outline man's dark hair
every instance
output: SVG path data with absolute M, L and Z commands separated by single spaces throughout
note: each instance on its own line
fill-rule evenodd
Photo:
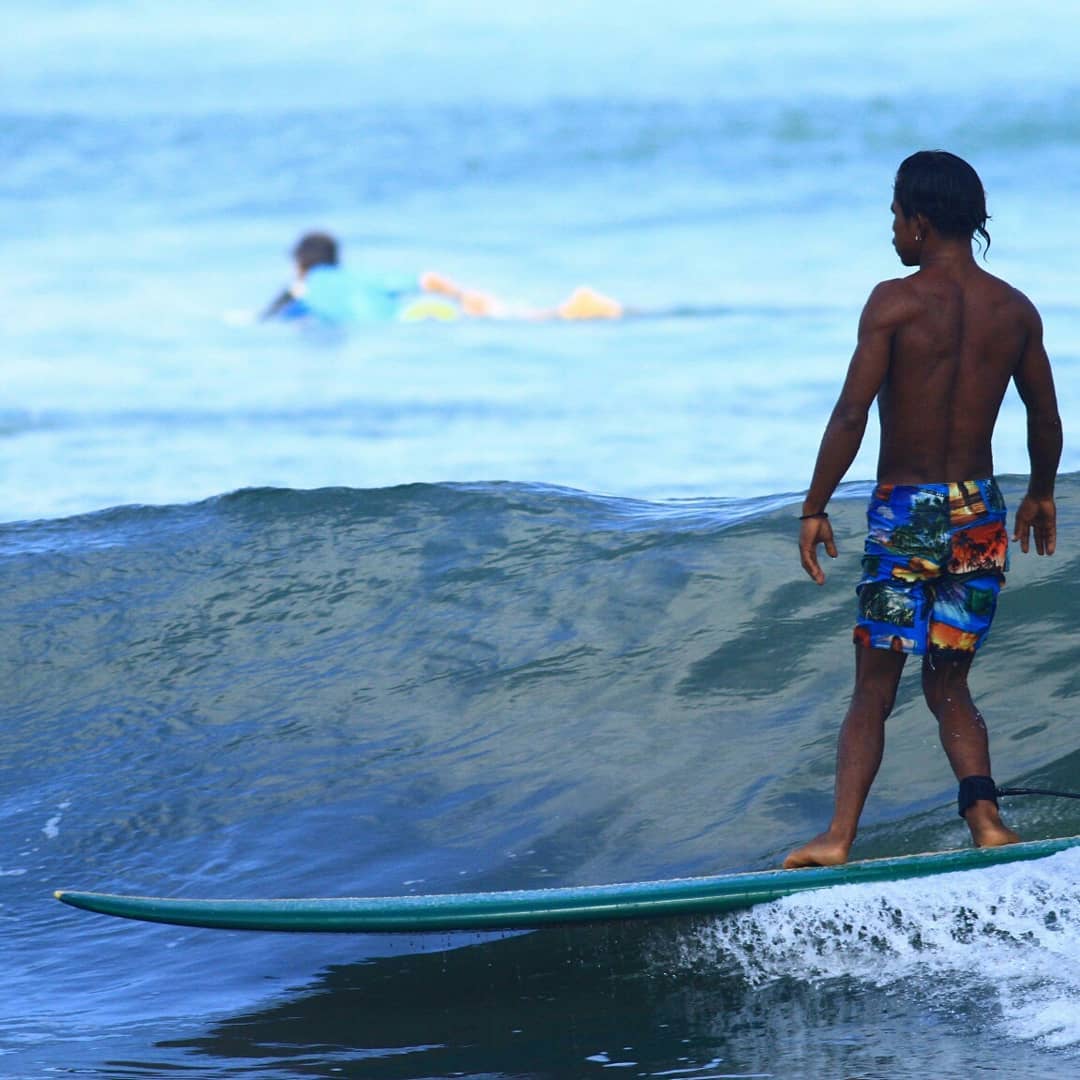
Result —
M 313 232 L 304 235 L 297 243 L 293 250 L 292 255 L 304 270 L 321 265 L 328 265 L 333 266 L 338 264 L 338 249 L 336 240 L 327 233 Z
M 970 239 L 977 233 L 985 242 L 985 252 L 990 248 L 990 236 L 985 227 L 988 218 L 983 185 L 974 168 L 960 157 L 942 150 L 918 151 L 902 162 L 895 178 L 894 197 L 905 217 L 909 218 L 918 213 L 922 213 L 940 234 L 947 237 Z

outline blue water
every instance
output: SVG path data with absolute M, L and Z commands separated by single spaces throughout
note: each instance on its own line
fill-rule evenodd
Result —
M 871 285 L 902 272 L 889 245 L 891 176 L 912 149 L 941 145 L 971 158 L 987 183 L 993 241 L 987 265 L 1025 290 L 1042 310 L 1066 427 L 1060 551 L 1051 561 L 1018 555 L 974 689 L 990 722 L 998 781 L 1080 789 L 1073 725 L 1077 453 L 1069 436 L 1080 390 L 1080 277 L 1070 228 L 1080 173 L 1080 106 L 1070 49 L 1080 25 L 1070 4 L 914 4 L 893 15 L 775 0 L 738 12 L 696 1 L 663 13 L 596 0 L 566 8 L 468 3 L 174 6 L 96 1 L 9 4 L 0 55 L 5 363 L 0 395 L 0 670 L 6 738 L 0 742 L 0 1074 L 126 1076 L 596 1076 L 928 1076 L 983 1070 L 1027 1078 L 1068 1075 L 1080 1056 L 1077 858 L 788 902 L 734 918 L 488 936 L 298 937 L 217 933 L 114 922 L 63 908 L 50 897 L 58 886 L 194 896 L 394 893 L 599 882 L 770 866 L 827 816 L 836 726 L 850 682 L 851 592 L 876 444 L 871 432 L 833 509 L 842 554 L 819 591 L 798 570 L 791 523 Z M 289 280 L 289 246 L 316 226 L 339 234 L 348 265 L 395 272 L 438 269 L 516 302 L 547 306 L 586 282 L 648 313 L 617 324 L 475 323 L 362 327 L 331 334 L 250 319 Z M 912 675 L 905 683 L 858 851 L 873 855 L 962 845 L 951 779 Z M 1026 467 L 1023 408 L 1009 396 L 994 448 L 1005 494 L 1015 504 Z M 1009 819 L 1029 838 L 1080 832 L 1076 804 L 1016 800 Z

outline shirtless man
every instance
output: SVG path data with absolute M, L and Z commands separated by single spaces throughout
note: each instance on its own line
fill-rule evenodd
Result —
M 818 585 L 825 581 L 816 550 L 821 543 L 831 558 L 838 554 L 825 507 L 859 450 L 871 403 L 877 398 L 881 432 L 876 488 L 871 496 L 855 633 L 855 686 L 839 736 L 832 821 L 827 830 L 786 856 L 785 868 L 846 862 L 864 804 L 882 759 L 885 726 L 908 653 L 922 656 L 922 689 L 959 785 L 959 806 L 976 846 L 1000 846 L 1020 839 L 999 818 L 984 721 L 969 694 L 968 674 L 974 655 L 988 632 L 1008 563 L 1005 506 L 993 477 L 991 438 L 1001 403 L 1011 380 L 1026 407 L 1030 474 L 1028 490 L 1016 511 L 1013 538 L 1028 553 L 1032 534 L 1038 555 L 1053 555 L 1056 538 L 1055 478 L 1062 445 L 1061 423 L 1038 311 L 1022 293 L 980 268 L 972 254 L 972 238 L 977 232 L 989 247 L 984 191 L 976 172 L 960 158 L 942 151 L 921 151 L 903 161 L 896 177 L 893 204 L 893 245 L 903 265 L 920 268 L 909 277 L 880 283 L 871 293 L 860 318 L 857 344 L 841 393 L 828 422 L 802 509 L 799 544 L 802 566 Z

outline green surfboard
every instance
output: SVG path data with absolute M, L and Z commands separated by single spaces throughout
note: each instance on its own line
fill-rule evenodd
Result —
M 752 872 L 630 883 L 495 892 L 379 897 L 248 899 L 197 899 L 140 897 L 64 890 L 55 892 L 56 898 L 74 907 L 130 919 L 207 928 L 315 932 L 396 932 L 525 929 L 554 924 L 725 912 L 743 909 L 793 894 L 840 885 L 902 880 L 1040 858 L 1080 845 L 1080 835 L 984 849 L 968 849 L 856 861 L 841 866 Z

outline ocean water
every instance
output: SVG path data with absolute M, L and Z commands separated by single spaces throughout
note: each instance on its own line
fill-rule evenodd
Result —
M 0 1075 L 354 1077 L 877 1077 L 1070 1075 L 1080 1061 L 1080 857 L 801 897 L 736 916 L 490 935 L 297 936 L 211 932 L 119 922 L 66 909 L 51 898 L 60 886 L 187 896 L 385 894 L 614 881 L 768 867 L 828 817 L 836 728 L 850 686 L 852 593 L 876 445 L 872 431 L 832 509 L 842 552 L 820 590 L 797 567 L 792 516 L 851 351 L 859 310 L 875 281 L 902 273 L 889 244 L 892 174 L 911 150 L 940 145 L 972 159 L 987 185 L 993 241 L 986 264 L 1027 292 L 1042 310 L 1067 430 L 1055 558 L 1016 555 L 992 638 L 972 680 L 989 723 L 998 782 L 1080 790 L 1074 730 L 1078 458 L 1069 434 L 1080 391 L 1080 271 L 1069 228 L 1080 177 L 1080 102 L 1070 50 L 1080 22 L 1070 4 L 914 3 L 900 13 L 770 0 L 740 12 L 694 0 L 675 10 L 599 0 L 558 8 L 478 1 L 319 5 L 23 1 L 8 4 L 0 57 L 5 354 L 0 394 L 0 665 L 5 739 L 0 740 Z M 397 272 L 434 268 L 518 302 L 550 305 L 584 282 L 643 312 L 619 324 L 476 323 L 363 327 L 332 333 L 250 319 L 288 280 L 290 244 L 316 226 L 339 234 L 347 264 Z M 954 787 L 913 672 L 907 676 L 856 851 L 871 856 L 963 845 Z M 1024 410 L 1011 394 L 998 425 L 994 457 L 1009 501 L 1024 492 Z M 1028 838 L 1080 833 L 1078 803 L 1017 798 L 1008 818 Z

